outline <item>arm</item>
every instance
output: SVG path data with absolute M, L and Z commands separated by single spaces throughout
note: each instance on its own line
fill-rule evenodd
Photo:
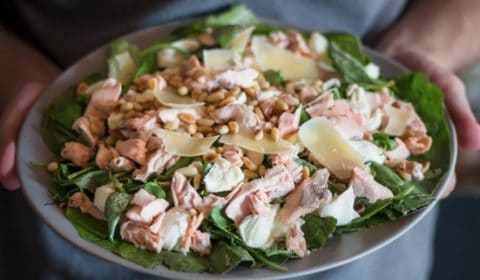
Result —
M 15 165 L 16 137 L 20 126 L 26 114 L 33 103 L 43 90 L 58 74 L 58 68 L 45 57 L 10 33 L 0 25 L 0 60 L 2 63 L 0 69 L 0 131 L 2 131 L 2 136 L 0 139 L 0 181 L 3 186 L 10 189 L 18 187 L 19 183 L 15 169 Z
M 449 111 L 456 125 L 460 146 L 467 150 L 480 150 L 480 126 L 477 122 L 469 106 L 463 83 L 453 72 L 480 60 L 480 38 L 477 31 L 480 24 L 478 13 L 480 9 L 480 1 L 470 0 L 414 0 L 403 16 L 386 33 L 377 45 L 380 51 L 398 60 L 411 69 L 423 72 L 444 91 L 446 104 Z

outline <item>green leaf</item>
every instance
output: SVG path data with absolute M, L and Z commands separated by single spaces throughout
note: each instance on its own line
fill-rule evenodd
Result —
M 406 196 L 402 199 L 393 203 L 390 207 L 391 208 L 399 212 L 403 215 L 406 215 L 419 209 L 426 206 L 435 200 L 433 196 L 429 194 L 421 193 L 414 193 Z
M 311 117 L 303 108 L 300 113 L 300 126 L 307 121 L 311 119 Z
M 155 181 L 150 181 L 152 182 L 148 182 L 145 184 L 143 186 L 144 189 L 151 194 L 155 195 L 158 198 L 166 198 L 166 193 L 162 186 L 161 186 Z
M 308 168 L 310 172 L 310 174 L 312 174 L 316 172 L 318 168 L 308 161 L 298 157 L 294 157 L 294 161 L 298 164 L 304 166 Z
M 304 216 L 305 223 L 302 226 L 302 228 L 307 245 L 308 249 L 316 249 L 321 248 L 334 231 L 336 226 L 336 219 L 331 217 L 322 218 L 317 215 L 312 214 L 308 214 Z
M 397 144 L 395 140 L 387 134 L 377 132 L 373 134 L 374 143 L 378 146 L 379 146 L 388 151 L 391 150 L 395 149 L 397 146 Z
M 176 170 L 180 168 L 188 166 L 193 160 L 193 158 L 189 157 L 182 157 L 168 170 L 162 175 L 161 175 L 156 178 L 160 181 L 166 181 L 171 180 Z
M 199 256 L 198 254 L 190 252 L 186 255 L 178 252 L 168 251 L 163 251 L 160 253 L 162 256 L 163 264 L 169 268 L 176 271 L 191 272 L 204 272 L 209 271 L 209 265 L 206 257 Z
M 225 216 L 223 212 L 224 208 L 220 205 L 217 205 L 212 209 L 210 213 L 210 217 L 214 225 L 221 229 L 228 231 L 232 229 L 233 225 L 233 222 L 227 218 Z
M 285 81 L 280 71 L 276 70 L 267 70 L 263 72 L 263 74 L 265 78 L 270 84 L 275 85 L 284 85 L 285 83 Z
M 206 21 L 206 27 L 215 27 L 231 25 L 245 26 L 254 25 L 259 22 L 256 16 L 243 4 L 239 4 L 231 6 L 227 11 L 220 14 L 216 15 L 209 16 Z
M 255 261 L 248 251 L 243 248 L 239 246 L 231 245 L 222 240 L 213 247 L 212 251 L 208 257 L 213 272 L 222 273 L 227 272 L 238 266 L 241 263 L 249 263 L 252 268 L 255 264 Z
M 370 62 L 370 58 L 364 53 L 361 41 L 358 37 L 352 34 L 348 33 L 336 32 L 326 33 L 325 35 L 329 42 L 329 43 L 333 42 L 344 52 L 349 53 L 351 57 L 358 61 L 362 66 L 366 65 Z
M 107 171 L 103 170 L 96 169 L 98 170 L 91 171 L 84 174 L 75 178 L 72 182 L 72 183 L 76 185 L 82 190 L 87 190 L 91 192 L 91 193 L 95 193 L 96 188 L 105 184 L 110 183 L 111 180 L 109 175 L 111 174 Z
M 134 75 L 134 79 L 136 79 L 143 75 L 150 73 L 154 73 L 157 69 L 157 58 L 156 54 L 148 54 L 150 55 L 143 56 L 140 60 L 139 64 L 136 71 Z
M 118 192 L 114 192 L 108 196 L 105 206 L 105 216 L 107 220 L 109 233 L 109 240 L 113 241 L 115 232 L 121 216 L 127 207 L 131 199 L 131 195 L 126 193 Z
M 228 25 L 226 26 L 222 26 L 214 30 L 213 35 L 215 39 L 219 44 L 221 49 L 229 49 L 231 48 L 232 42 L 235 37 L 239 32 L 243 30 L 242 27 L 234 25 Z
M 158 266 L 164 261 L 163 254 L 159 254 L 135 247 L 134 245 L 126 242 L 121 242 L 115 252 L 123 258 L 133 262 L 147 268 L 154 268 Z
M 381 184 L 387 187 L 392 191 L 395 196 L 400 193 L 406 188 L 410 185 L 404 181 L 390 168 L 384 165 L 374 162 L 369 162 L 370 169 L 375 180 Z

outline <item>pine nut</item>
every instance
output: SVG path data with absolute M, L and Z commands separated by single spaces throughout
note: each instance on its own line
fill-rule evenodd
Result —
M 131 111 L 134 107 L 133 103 L 131 102 L 127 102 L 121 105 L 121 110 L 122 112 L 126 112 Z
M 272 127 L 270 132 L 271 138 L 274 142 L 278 142 L 280 138 L 280 133 L 278 128 L 276 127 Z
M 302 175 L 303 179 L 306 179 L 310 177 L 310 169 L 309 171 L 308 167 L 304 166 L 302 169 Z
M 196 120 L 195 116 L 189 113 L 181 112 L 183 113 L 179 113 L 178 116 L 180 120 L 188 124 L 193 124 L 197 121 Z
M 199 138 L 203 138 L 204 136 L 202 133 L 198 132 L 194 134 L 193 133 L 192 137 Z
M 251 97 L 254 97 L 256 94 L 256 89 L 252 87 L 245 89 L 246 94 Z
M 260 120 L 265 120 L 265 117 L 262 110 L 258 107 L 254 107 L 254 111 L 257 116 L 258 116 Z
M 236 100 L 237 99 L 233 96 L 231 96 L 226 98 L 220 102 L 219 106 L 223 106 L 234 103 Z
M 187 131 L 188 133 L 193 135 L 194 134 L 197 132 L 197 125 L 195 124 L 189 124 L 187 127 Z
M 280 111 L 286 111 L 290 108 L 289 107 L 283 100 L 279 99 L 278 98 L 274 105 L 274 108 Z
M 88 84 L 87 84 L 83 82 L 82 82 L 78 84 L 76 90 L 76 94 L 79 95 L 85 93 L 87 88 L 88 88 Z
M 246 168 L 252 171 L 256 171 L 258 168 L 258 166 L 252 161 L 247 157 L 246 158 L 245 156 L 241 158 Z
M 210 152 L 206 154 L 202 157 L 204 161 L 211 163 L 213 163 L 217 161 L 220 157 L 220 155 L 218 153 L 214 152 Z
M 155 91 L 158 87 L 158 80 L 154 78 L 152 78 L 148 80 L 147 85 L 150 90 Z
M 197 126 L 197 132 L 199 132 L 203 134 L 213 132 L 213 127 L 209 126 L 203 126 L 199 125 L 201 126 Z
M 213 105 L 208 105 L 207 107 L 207 111 L 210 112 L 212 112 L 216 110 L 216 107 Z
M 177 121 L 169 121 L 164 124 L 164 129 L 169 130 L 177 130 L 179 127 L 179 122 Z
M 257 141 L 261 141 L 263 139 L 264 135 L 263 130 L 260 130 L 256 132 L 254 136 L 254 139 Z
M 200 187 L 202 176 L 199 174 L 193 177 L 193 186 L 196 190 L 197 189 Z
M 244 169 L 243 171 L 245 178 L 249 179 L 253 179 L 258 177 L 258 173 L 254 171 L 252 171 L 248 169 Z
M 143 109 L 143 108 L 140 104 L 136 103 L 133 104 L 134 107 L 133 107 L 135 111 L 142 111 Z
M 218 133 L 224 135 L 222 134 L 226 134 L 229 133 L 229 129 L 227 125 L 220 125 L 215 128 L 215 129 Z
M 261 177 L 262 176 L 266 173 L 266 167 L 264 165 L 260 165 L 258 168 L 258 173 Z
M 199 119 L 197 122 L 198 125 L 201 126 L 208 126 L 210 127 L 214 125 L 214 121 L 212 119 L 206 118 L 202 118 L 204 119 Z
M 412 179 L 412 175 L 408 173 L 403 171 L 403 170 L 398 169 L 396 170 L 397 172 L 403 180 L 407 181 L 411 181 Z
M 238 87 L 234 87 L 236 88 L 232 88 L 230 91 L 229 89 L 228 96 L 232 96 L 235 97 L 239 95 L 241 91 L 242 90 Z
M 225 94 L 224 92 L 219 90 L 207 96 L 206 101 L 209 103 L 215 103 L 220 101 L 224 99 L 225 98 Z
M 278 123 L 278 116 L 275 115 L 271 117 L 269 121 L 274 125 L 277 125 Z
M 188 88 L 186 86 L 182 86 L 177 89 L 177 93 L 181 96 L 186 96 L 188 93 Z
M 194 208 L 190 208 L 189 211 L 190 216 L 196 216 L 198 214 L 196 210 Z
M 235 121 L 231 121 L 229 122 L 228 123 L 229 131 L 234 134 L 238 133 L 239 131 L 239 126 L 237 122 Z
M 52 173 L 57 171 L 59 166 L 58 162 L 54 161 L 50 162 L 47 166 L 47 170 L 50 172 L 52 172 Z

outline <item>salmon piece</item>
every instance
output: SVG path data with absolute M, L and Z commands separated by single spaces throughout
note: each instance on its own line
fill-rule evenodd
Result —
M 248 201 L 248 196 L 255 191 L 259 189 L 259 179 L 253 180 L 238 187 L 235 189 L 238 189 L 237 193 L 227 205 L 225 211 L 226 216 L 233 220 L 236 226 L 238 226 L 244 218 L 250 214 L 250 207 Z
M 275 89 L 274 90 L 270 90 L 262 91 L 256 94 L 256 98 L 258 101 L 262 101 L 282 95 L 281 94 L 281 92 Z
M 193 236 L 197 230 L 200 226 L 204 218 L 203 214 L 201 211 L 197 216 L 193 216 L 190 220 L 187 229 L 186 233 L 181 242 L 181 251 L 184 252 L 188 252 L 190 249 L 192 242 Z
M 200 107 L 196 108 L 163 108 L 159 110 L 158 111 L 158 116 L 160 120 L 164 123 L 171 122 L 180 122 L 180 120 L 177 116 L 181 113 L 187 113 L 193 116 L 195 120 L 196 121 L 206 116 L 207 115 L 206 108 L 204 107 Z
M 318 169 L 310 178 L 306 179 L 291 192 L 287 197 L 284 205 L 279 211 L 280 221 L 284 224 L 288 224 L 293 222 L 302 216 L 318 209 L 322 202 L 327 201 L 332 197 L 331 193 L 328 189 L 328 179 L 330 174 L 327 169 Z
M 97 208 L 96 208 L 94 204 L 85 193 L 77 192 L 70 197 L 70 205 L 75 208 L 79 208 L 82 213 L 86 213 L 99 220 L 106 220 L 104 214 Z
M 429 151 L 431 147 L 432 143 L 432 138 L 426 135 L 421 135 L 419 136 L 411 136 L 405 139 L 405 142 L 406 146 L 411 153 L 415 155 L 425 153 Z
M 253 128 L 257 126 L 260 122 L 259 118 L 254 112 L 250 110 L 243 104 L 230 104 L 219 108 L 210 114 L 216 123 L 226 123 L 229 121 L 234 120 L 238 123 L 240 127 L 247 128 Z
M 405 160 L 410 156 L 410 152 L 409 150 L 403 141 L 399 138 L 395 138 L 395 141 L 397 145 L 395 149 L 389 151 L 385 151 L 385 155 L 386 155 L 388 161 L 392 162 L 396 162 Z
M 88 118 L 84 116 L 80 116 L 73 124 L 72 129 L 73 129 L 78 133 L 79 133 L 83 140 L 84 139 L 92 148 L 96 145 L 98 141 L 98 137 L 92 132 L 91 125 L 89 118 Z M 104 129 L 103 120 L 97 120 L 100 126 L 102 126 L 102 132 Z
M 144 249 L 158 253 L 160 253 L 162 249 L 162 243 L 161 239 L 159 235 L 150 231 L 148 225 L 140 224 L 128 221 L 123 223 L 120 231 L 122 239 L 134 244 L 136 248 Z
M 198 59 L 195 55 L 192 55 L 180 65 L 180 74 L 184 76 L 185 77 L 191 77 L 203 75 L 205 74 L 205 71 L 202 65 Z
M 135 170 L 133 174 L 135 180 L 146 182 L 152 174 L 162 174 L 166 170 L 175 164 L 179 157 L 169 153 L 165 149 L 163 143 L 160 138 L 156 137 L 151 137 L 147 143 L 147 148 L 154 151 L 149 153 L 146 160 L 146 164 L 140 169 Z
M 271 200 L 276 198 L 283 197 L 295 188 L 294 180 L 287 168 L 284 164 L 278 164 L 267 170 L 263 178 L 259 179 L 261 188 Z
M 408 181 L 412 178 L 416 180 L 421 181 L 424 179 L 424 170 L 423 165 L 415 161 L 411 161 L 406 160 L 395 163 L 392 167 L 401 175 L 402 175 L 402 178 Z M 407 174 L 410 178 L 406 178 L 406 176 L 401 173 Z
M 299 128 L 300 116 L 301 111 L 297 109 L 294 113 L 286 112 L 285 112 L 280 115 L 278 127 L 281 137 L 286 137 L 284 136 L 290 135 L 297 132 Z
M 111 78 L 106 80 L 103 84 L 92 93 L 91 97 L 85 112 L 84 116 L 91 118 L 105 120 L 115 107 L 120 96 L 122 87 L 121 83 L 114 79 Z
M 192 236 L 191 249 L 201 255 L 206 255 L 210 254 L 211 250 L 211 244 L 210 235 L 209 233 L 205 233 L 198 230 L 196 230 L 193 234 Z
M 127 138 L 135 138 L 148 139 L 151 135 L 153 129 L 159 127 L 157 120 L 157 112 L 152 112 L 150 113 L 146 113 L 141 116 L 128 119 L 121 122 L 120 125 L 119 130 L 122 135 Z
M 143 206 L 135 205 L 129 208 L 130 209 L 126 212 L 126 216 L 129 220 L 141 223 L 150 224 L 155 216 L 165 212 L 165 211 L 168 206 L 168 202 L 164 199 L 156 199 Z
M 88 162 L 92 157 L 94 153 L 92 149 L 91 148 L 77 142 L 65 142 L 63 150 L 62 148 L 61 154 L 62 158 L 63 158 L 72 162 L 77 166 L 81 167 L 85 167 L 88 163 Z
M 291 161 L 286 164 L 285 165 L 288 171 L 291 175 L 295 183 L 299 183 L 303 178 L 303 166 L 294 161 Z
M 96 155 L 95 161 L 97 166 L 101 169 L 107 170 L 110 166 L 110 161 L 111 163 L 112 159 L 118 156 L 118 154 L 114 148 L 107 146 L 104 144 L 100 144 Z
M 262 100 L 259 104 L 259 106 L 263 113 L 266 117 L 271 117 L 274 112 L 274 104 L 279 100 L 283 101 L 285 103 L 289 106 L 295 106 L 299 104 L 300 104 L 299 100 L 295 97 L 289 94 L 282 94 L 280 95 L 275 97 L 269 98 Z
M 272 165 L 276 165 L 281 163 L 286 164 L 291 162 L 292 160 L 293 162 L 294 153 L 295 153 L 293 149 L 292 149 L 281 152 L 273 153 L 269 155 L 268 156 L 269 159 Z
M 331 108 L 335 105 L 335 101 L 333 96 L 330 92 L 325 94 L 321 95 L 318 100 L 311 102 L 315 102 L 313 104 L 305 109 L 307 113 L 311 115 L 312 116 L 326 116 L 330 115 Z
M 388 105 L 392 105 L 395 100 L 395 98 L 390 95 L 388 89 L 383 88 L 380 92 L 381 93 L 375 93 L 365 92 L 365 96 L 368 104 L 371 111 L 373 111 L 377 109 L 381 109 L 385 106 Z
M 231 89 L 235 87 L 248 88 L 252 87 L 256 85 L 256 78 L 260 75 L 255 69 L 251 68 L 245 68 L 247 69 L 235 70 L 228 70 L 215 76 L 215 80 L 217 85 L 224 88 Z
M 366 170 L 361 168 L 355 167 L 353 170 L 353 175 L 349 184 L 349 187 L 352 187 L 356 197 L 366 197 L 370 203 L 372 203 L 378 200 L 382 200 L 386 199 L 393 198 L 393 194 L 390 189 L 386 187 L 375 181 L 372 175 Z
M 161 226 L 165 217 L 166 213 L 164 212 L 158 215 L 153 219 L 151 225 L 150 223 L 149 228 L 150 232 L 158 234 L 161 228 Z
M 424 136 L 427 134 L 427 130 L 424 123 L 423 122 L 416 112 L 412 104 L 404 101 L 397 100 L 394 104 L 399 109 L 408 111 L 414 114 L 414 116 L 412 120 L 408 126 L 407 125 L 407 130 L 411 135 L 418 136 Z
M 141 165 L 144 165 L 146 162 L 147 153 L 146 142 L 138 137 L 133 139 L 129 139 L 125 141 L 116 141 L 116 149 L 120 155 L 128 158 L 136 162 Z
M 241 166 L 243 165 L 242 156 L 243 158 L 243 153 L 242 149 L 237 146 L 231 145 L 224 145 L 223 147 L 224 151 L 222 155 L 225 159 L 229 161 L 232 165 L 237 166 Z
M 295 31 L 288 31 L 287 36 L 289 43 L 287 48 L 292 51 L 302 56 L 312 58 L 316 56 L 311 53 L 311 52 L 301 34 Z
M 129 159 L 125 157 L 121 156 L 117 156 L 110 161 L 109 166 L 110 170 L 111 170 L 118 173 L 123 172 L 128 172 L 132 171 L 135 167 L 135 163 Z
M 287 232 L 286 243 L 287 249 L 293 252 L 299 257 L 303 257 L 308 253 L 307 248 L 306 240 L 305 240 L 303 231 L 302 230 L 299 223 L 298 222 L 293 224 L 289 227 L 289 228 Z
M 334 127 L 341 135 L 347 139 L 363 139 L 364 135 L 367 131 L 366 128 L 360 125 L 356 122 L 350 118 L 348 118 L 344 116 L 340 116 L 336 117 L 331 117 L 330 120 L 332 123 Z
M 139 189 L 134 195 L 131 201 L 130 200 L 130 204 L 135 205 L 142 207 L 145 207 L 156 199 L 156 197 L 148 192 L 144 189 Z
M 202 199 L 193 187 L 188 181 L 184 175 L 179 172 L 175 172 L 172 179 L 171 190 L 175 207 L 178 207 L 186 209 L 195 208 L 193 209 L 201 210 L 202 206 Z
M 263 191 L 259 190 L 257 190 L 248 196 L 248 201 L 250 210 L 253 215 L 268 216 L 271 212 L 269 204 L 269 198 Z
M 227 203 L 227 199 L 223 197 L 218 196 L 211 194 L 210 194 L 204 197 L 203 198 L 200 209 L 199 210 L 206 216 L 208 216 L 210 212 L 214 207 L 219 205 L 223 206 Z M 229 195 L 239 189 L 235 188 Z
M 301 89 L 299 94 L 299 98 L 302 104 L 305 104 L 310 102 L 314 100 L 318 96 L 318 92 L 312 87 L 305 87 Z

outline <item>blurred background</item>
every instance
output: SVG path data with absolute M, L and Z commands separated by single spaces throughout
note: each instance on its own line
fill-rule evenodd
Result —
M 480 204 L 480 152 L 461 152 L 460 150 L 456 169 L 457 175 L 457 186 L 452 195 L 440 203 L 440 213 L 438 221 L 435 242 L 435 260 L 433 269 L 431 279 L 472 279 L 472 275 L 478 275 L 478 252 L 480 252 Z M 471 106 L 478 120 L 480 117 L 480 63 L 460 73 L 461 78 L 464 80 Z

